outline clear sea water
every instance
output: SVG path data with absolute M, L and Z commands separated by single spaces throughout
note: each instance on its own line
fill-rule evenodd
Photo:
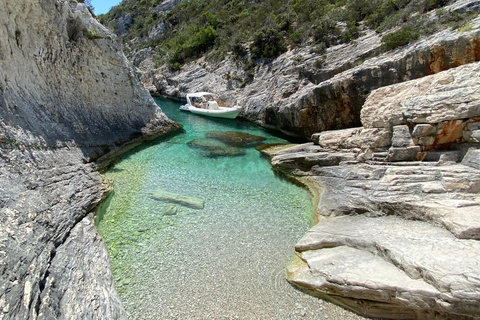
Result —
M 105 205 L 103 219 L 97 228 L 105 240 L 110 255 L 116 288 L 130 319 L 318 319 L 324 302 L 296 290 L 285 279 L 285 268 L 294 254 L 294 245 L 311 226 L 313 211 L 310 195 L 306 190 L 274 174 L 268 160 L 252 147 L 246 148 L 243 155 L 210 157 L 203 150 L 190 147 L 187 143 L 195 139 L 202 139 L 209 131 L 238 131 L 266 137 L 264 143 L 290 143 L 285 139 L 244 121 L 208 118 L 178 110 L 180 103 L 157 99 L 157 103 L 171 119 L 184 125 L 184 131 L 146 143 L 121 158 L 105 175 L 113 184 L 114 194 Z M 205 201 L 204 209 L 194 209 L 170 202 L 155 200 L 150 195 L 158 189 L 185 196 L 201 198 Z

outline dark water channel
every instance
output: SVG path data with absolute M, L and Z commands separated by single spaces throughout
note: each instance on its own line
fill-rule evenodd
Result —
M 104 212 L 104 217 L 98 228 L 106 243 L 111 257 L 115 284 L 130 319 L 361 319 L 347 311 L 296 290 L 285 279 L 285 268 L 293 256 L 295 243 L 310 228 L 313 208 L 307 191 L 275 175 L 271 169 L 269 161 L 253 148 L 254 142 L 247 146 L 225 145 L 221 131 L 238 131 L 264 137 L 263 143 L 289 143 L 285 140 L 246 122 L 206 118 L 178 110 L 179 103 L 163 100 L 156 100 L 160 107 L 172 119 L 184 125 L 183 132 L 144 145 L 123 157 L 105 175 L 113 182 L 114 194 Z M 184 201 L 183 197 L 196 197 L 197 205 Z M 183 196 L 174 201 L 171 194 Z M 199 209 L 197 201 L 204 202 L 203 208 Z

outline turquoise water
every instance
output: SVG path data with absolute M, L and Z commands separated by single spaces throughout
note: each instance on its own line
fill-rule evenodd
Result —
M 310 196 L 307 191 L 275 175 L 268 160 L 252 147 L 235 149 L 241 156 L 213 156 L 207 151 L 189 146 L 190 141 L 204 138 L 212 131 L 237 131 L 265 137 L 264 143 L 288 143 L 288 141 L 246 122 L 208 118 L 178 110 L 179 103 L 163 100 L 156 100 L 164 112 L 173 120 L 184 125 L 184 131 L 143 145 L 122 158 L 105 175 L 113 183 L 114 195 L 109 200 L 98 228 L 105 241 L 110 254 L 116 286 L 123 304 L 131 319 L 270 319 L 317 318 L 322 307 L 318 300 L 295 290 L 285 281 L 285 267 L 293 256 L 295 243 L 310 227 L 313 210 Z M 153 199 L 151 194 L 160 190 L 204 200 L 204 209 L 197 209 L 173 202 Z

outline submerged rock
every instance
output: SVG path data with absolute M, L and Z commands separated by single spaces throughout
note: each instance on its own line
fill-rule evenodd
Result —
M 173 205 L 170 205 L 166 207 L 163 212 L 163 215 L 176 215 L 178 212 L 178 207 Z
M 194 209 L 204 209 L 205 200 L 200 198 L 186 196 L 169 192 L 161 189 L 158 189 L 150 193 L 150 197 L 157 200 L 174 203 L 187 207 Z M 169 211 L 167 207 L 168 212 L 175 212 L 170 214 L 176 214 L 176 208 L 173 208 Z
M 200 139 L 195 139 L 186 143 L 190 147 L 200 149 L 205 152 L 206 157 L 231 156 L 237 156 L 244 155 L 246 152 L 244 148 L 237 147 L 228 145 L 216 139 L 208 138 L 204 138 Z
M 218 140 L 232 146 L 248 148 L 246 147 L 254 147 L 259 145 L 267 138 L 243 132 L 235 131 L 211 131 L 206 134 L 206 137 Z

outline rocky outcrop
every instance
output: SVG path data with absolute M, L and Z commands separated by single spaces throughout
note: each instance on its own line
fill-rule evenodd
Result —
M 34 2 L 25 0 L 0 0 L 1 11 L 0 48 L 0 171 L 0 319 L 125 319 L 126 315 L 116 295 L 105 246 L 94 228 L 91 214 L 108 190 L 93 160 L 118 152 L 130 144 L 168 132 L 177 126 L 162 113 L 142 86 L 120 49 L 115 36 L 94 20 L 86 6 L 76 1 L 54 0 Z
M 151 59 L 146 57 L 141 61 L 136 60 L 140 69 L 144 71 L 142 80 L 150 88 L 151 92 L 172 97 L 183 97 L 190 91 L 210 91 L 219 93 L 223 98 L 243 107 L 242 117 L 266 127 L 283 131 L 291 135 L 308 138 L 315 132 L 360 126 L 360 113 L 367 96 L 374 90 L 381 87 L 422 77 L 465 64 L 480 60 L 480 21 L 478 17 L 469 24 L 469 28 L 458 30 L 449 29 L 435 34 L 410 45 L 381 55 L 381 34 L 366 30 L 364 35 L 351 44 L 345 44 L 332 47 L 323 53 L 316 53 L 309 47 L 291 50 L 272 61 L 247 66 L 227 59 L 218 64 L 213 65 L 202 59 L 185 66 L 182 72 L 170 73 L 166 68 L 155 70 Z M 459 0 L 444 9 L 453 13 L 480 10 L 476 0 Z M 428 19 L 435 19 L 436 15 L 433 11 Z
M 479 319 L 480 296 L 479 291 L 480 190 L 479 143 L 472 140 L 480 112 L 479 97 L 480 63 L 477 62 L 422 78 L 377 89 L 369 95 L 361 112 L 363 127 L 314 134 L 312 143 L 278 151 L 271 161 L 277 170 L 293 173 L 317 188 L 319 222 L 296 244 L 296 256 L 288 268 L 288 279 L 296 285 L 313 294 L 335 302 L 366 316 L 397 319 Z

